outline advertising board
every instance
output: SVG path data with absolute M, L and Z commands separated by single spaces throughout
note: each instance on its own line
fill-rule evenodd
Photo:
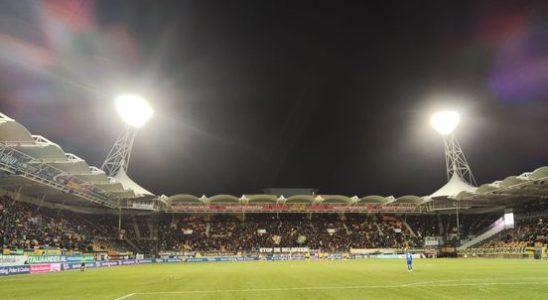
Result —
M 26 265 L 22 265 L 20 266 L 0 266 L 0 276 L 18 275 L 21 274 L 29 274 L 30 272 L 30 266 Z
M 46 273 L 51 272 L 51 264 L 35 264 L 30 266 L 30 273 Z
M 64 256 L 54 255 L 43 255 L 39 256 L 29 256 L 28 259 L 28 263 L 31 264 L 37 264 L 56 263 L 60 263 L 65 261 L 65 257 Z
M 23 265 L 25 264 L 27 260 L 27 256 L 21 255 L 0 255 L 0 266 L 12 266 Z

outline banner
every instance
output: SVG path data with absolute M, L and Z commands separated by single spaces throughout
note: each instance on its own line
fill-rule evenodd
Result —
M 30 273 L 46 273 L 51 272 L 52 268 L 51 269 L 51 264 L 36 264 L 30 266 Z
M 66 256 L 64 260 L 62 261 L 65 261 L 69 263 L 88 262 L 93 262 L 94 260 L 94 255 L 92 254 L 85 254 L 81 255 L 78 255 Z
M 2 254 L 1 252 L 0 255 L 24 255 L 24 250 L 22 249 L 12 249 L 6 248 L 2 250 Z
M 51 256 L 52 255 L 43 255 L 41 256 L 29 256 L 28 259 L 28 263 L 31 264 L 35 264 L 54 263 L 60 263 L 65 261 L 65 257 L 63 256 L 59 256 L 55 255 Z
M 35 273 L 44 273 L 68 270 L 77 270 L 81 268 L 81 263 L 72 263 L 67 262 L 63 263 L 40 264 L 11 266 L 0 266 L 0 276 Z M 157 263 L 175 263 L 182 262 L 182 259 L 173 258 L 168 259 L 151 259 L 131 260 L 109 261 L 87 262 L 85 264 L 85 268 L 107 267 L 127 265 Z M 243 258 L 232 258 L 238 261 L 242 261 L 249 260 L 249 258 Z
M 254 261 L 259 260 L 259 257 L 253 256 L 251 257 L 208 257 L 192 258 L 188 258 L 187 257 L 186 262 L 215 262 L 244 261 Z
M 35 249 L 33 253 L 34 253 L 35 256 L 49 255 L 56 256 L 60 256 L 61 254 L 61 250 L 57 249 Z
M 21 266 L 5 266 L 7 267 L 0 266 L 0 276 L 16 275 L 23 274 L 29 274 L 30 272 L 30 266 L 27 266 L 23 265 Z
M 264 253 L 272 253 L 270 252 L 277 253 L 299 253 L 308 252 L 311 250 L 307 247 L 276 247 L 274 248 L 259 248 L 259 252 Z
M 340 213 L 345 212 L 368 213 L 410 213 L 419 210 L 418 206 L 411 204 L 388 204 L 344 205 L 322 204 L 293 204 L 283 205 L 266 204 L 262 205 L 174 205 L 170 208 L 175 212 L 202 212 L 217 213 L 236 212 L 259 213 L 289 212 L 292 213 Z
M 15 166 L 19 161 L 18 159 L 11 155 L 7 153 L 2 153 L 4 152 L 0 153 L 0 162 L 4 163 L 11 166 Z
M 106 261 L 102 262 L 96 262 L 96 266 L 99 267 L 108 267 L 117 266 L 119 265 L 118 261 Z
M 396 249 L 390 248 L 351 248 L 350 251 L 351 254 L 394 254 L 396 253 Z
M 164 252 L 159 252 L 159 256 L 162 258 L 173 257 L 178 256 L 182 256 L 186 253 L 183 252 L 171 251 L 162 251 Z
M 154 206 L 152 201 L 148 202 L 133 202 L 131 206 L 131 208 L 135 209 L 146 210 L 154 210 Z
M 64 264 L 60 264 L 62 268 L 62 270 L 75 270 L 80 268 L 81 267 L 81 263 L 62 263 Z M 100 267 L 97 263 L 93 262 L 89 262 L 84 264 L 86 268 L 91 268 Z
M 0 266 L 12 266 L 23 265 L 25 264 L 27 260 L 27 256 L 19 255 L 7 255 L 9 256 L 0 255 Z
M 90 196 L 99 197 L 103 199 L 108 199 L 108 196 L 106 192 L 97 186 L 91 185 L 87 182 L 73 175 L 67 173 L 50 165 L 42 164 L 38 167 L 39 162 L 38 162 L 32 157 L 15 149 L 8 147 L 4 147 L 3 151 L 0 154 L 0 165 L 5 166 L 13 171 L 23 171 L 34 175 L 42 179 L 59 183 L 65 185 L 71 189 L 86 194 Z
M 439 242 L 442 240 L 442 237 L 434 236 L 426 236 L 424 239 L 424 246 L 438 246 L 442 243 Z
M 270 256 L 266 257 L 266 260 L 271 261 L 292 261 L 301 260 L 305 260 L 305 257 L 301 255 L 297 256 L 281 255 L 273 255 L 275 256 Z
M 61 269 L 61 264 L 59 263 L 54 263 L 56 264 L 52 264 L 50 265 L 51 269 L 50 271 L 53 272 L 60 272 L 62 268 Z

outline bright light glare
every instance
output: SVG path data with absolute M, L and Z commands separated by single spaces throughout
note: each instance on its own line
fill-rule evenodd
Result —
M 141 127 L 145 125 L 147 121 L 151 118 L 154 112 L 152 108 L 145 99 L 137 95 L 129 94 L 124 94 L 116 97 L 115 102 L 116 109 L 118 113 L 127 124 L 134 127 Z
M 431 118 L 430 121 L 431 126 L 439 133 L 442 135 L 446 135 L 450 134 L 455 130 L 458 125 L 460 120 L 460 116 L 458 112 L 452 111 L 443 111 L 435 113 Z
M 513 228 L 514 226 L 514 215 L 511 211 L 510 213 L 505 213 L 504 216 L 504 223 L 505 227 L 509 228 Z

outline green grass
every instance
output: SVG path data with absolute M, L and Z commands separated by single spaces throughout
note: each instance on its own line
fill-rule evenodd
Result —
M 438 259 L 434 260 L 414 260 L 415 272 L 408 274 L 404 261 L 400 260 L 299 261 L 295 262 L 249 262 L 157 264 L 96 269 L 89 269 L 84 272 L 74 271 L 46 274 L 17 276 L 0 278 L 0 299 L 105 299 L 112 300 L 134 293 L 125 299 L 131 300 L 202 299 L 227 300 L 232 299 L 394 299 L 548 299 L 548 262 L 527 260 L 469 259 Z

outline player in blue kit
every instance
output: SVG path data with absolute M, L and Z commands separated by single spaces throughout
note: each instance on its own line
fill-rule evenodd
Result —
M 413 259 L 411 254 L 406 248 L 405 256 L 407 263 L 408 272 L 413 272 L 412 262 L 412 258 Z

